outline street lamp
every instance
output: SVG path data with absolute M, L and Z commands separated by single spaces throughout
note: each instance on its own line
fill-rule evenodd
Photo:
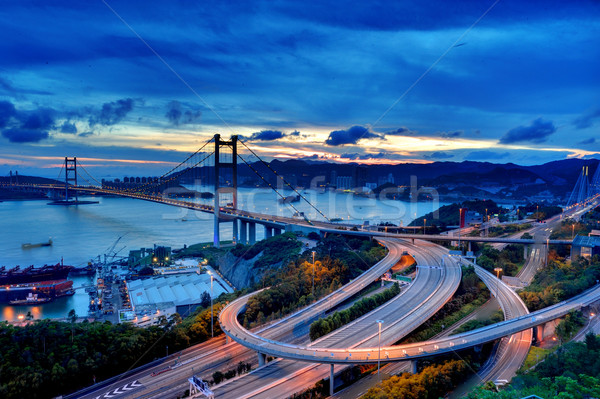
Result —
M 381 320 L 376 320 L 376 321 L 378 324 L 378 364 L 377 368 L 378 380 L 380 377 L 380 370 L 381 350 L 381 329 L 382 323 L 385 321 Z
M 211 281 L 211 296 L 210 294 L 211 302 L 211 337 L 214 337 L 213 314 L 213 283 L 214 277 L 213 275 L 209 270 L 208 273 L 210 275 Z
M 426 222 L 427 220 L 428 219 L 424 218 L 424 226 L 423 235 L 425 235 L 426 226 Z
M 549 260 L 549 238 L 547 238 L 547 245 L 546 262 L 546 267 L 548 266 Z
M 497 274 L 497 292 L 496 296 L 498 299 L 499 293 L 499 283 L 500 279 L 499 276 L 503 269 L 499 267 L 495 268 L 494 269 L 494 270 Z
M 461 238 L 462 220 L 462 215 L 463 209 L 461 208 L 459 208 L 459 237 L 458 246 L 460 251 L 461 249 L 461 254 L 462 256 L 461 243 Z
M 315 251 L 312 251 L 312 264 L 313 268 L 312 285 L 312 290 L 313 300 L 314 298 L 314 290 L 315 272 Z
M 572 224 L 572 241 L 574 238 L 574 224 Z

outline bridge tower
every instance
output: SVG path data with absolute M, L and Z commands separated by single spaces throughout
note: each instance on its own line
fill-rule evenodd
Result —
M 69 200 L 69 182 L 73 182 L 76 187 L 77 185 L 77 164 L 76 157 L 70 158 L 65 156 L 65 163 L 64 167 L 65 171 L 65 201 L 68 202 Z M 76 190 L 75 193 L 75 202 L 78 202 L 78 195 Z
M 220 248 L 220 223 L 225 222 L 233 222 L 233 241 L 237 242 L 237 234 L 238 228 L 237 223 L 237 219 L 233 217 L 226 217 L 221 216 L 221 208 L 222 206 L 221 199 L 224 194 L 231 194 L 232 198 L 232 202 L 225 205 L 229 208 L 237 209 L 237 147 L 238 135 L 232 136 L 230 140 L 222 140 L 219 134 L 215 134 L 214 139 L 215 144 L 214 159 L 214 167 L 214 248 Z M 222 169 L 231 170 L 232 178 L 230 186 L 221 186 Z M 227 159 L 229 154 L 229 149 L 231 152 L 231 160 Z M 220 151 L 224 149 L 227 151 Z

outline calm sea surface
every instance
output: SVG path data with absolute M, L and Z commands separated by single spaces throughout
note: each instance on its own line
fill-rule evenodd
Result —
M 95 198 L 100 204 L 73 206 L 49 206 L 46 200 L 24 201 L 7 201 L 0 203 L 0 264 L 7 267 L 52 264 L 59 263 L 63 257 L 65 265 L 83 266 L 91 259 L 105 253 L 118 238 L 122 237 L 114 250 L 120 250 L 119 255 L 128 256 L 129 250 L 162 245 L 177 248 L 195 243 L 212 241 L 213 227 L 212 215 L 133 199 L 111 197 Z M 348 194 L 306 190 L 303 194 L 330 218 L 340 218 L 347 222 L 362 223 L 368 219 L 372 224 L 380 221 L 407 224 L 416 217 L 439 208 L 447 203 L 433 202 L 412 203 L 397 201 L 383 201 L 358 197 Z M 83 289 L 77 289 L 75 296 L 59 298 L 50 303 L 33 307 L 0 305 L 0 320 L 17 320 L 18 315 L 31 311 L 36 318 L 63 318 L 73 308 L 80 317 L 87 314 L 88 297 Z M 269 190 L 240 188 L 238 196 L 239 207 L 246 210 L 290 216 L 296 211 L 288 206 L 278 204 L 276 194 Z M 304 211 L 309 218 L 317 218 L 313 209 L 303 201 L 292 204 L 300 211 Z M 46 242 L 51 237 L 53 241 L 53 246 L 23 250 L 20 244 Z M 74 288 L 85 286 L 93 283 L 93 277 L 73 277 Z M 231 240 L 231 224 L 225 222 L 221 227 L 221 240 Z M 264 229 L 257 226 L 257 239 L 264 239 Z

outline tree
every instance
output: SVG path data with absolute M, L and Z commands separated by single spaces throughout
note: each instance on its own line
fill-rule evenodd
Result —
M 71 323 L 75 323 L 78 317 L 75 310 L 73 309 L 71 309 L 68 313 L 67 317 L 68 319 Z
M 206 291 L 205 291 L 201 294 L 201 298 L 200 305 L 201 307 L 206 308 L 210 305 L 211 299 L 210 294 Z

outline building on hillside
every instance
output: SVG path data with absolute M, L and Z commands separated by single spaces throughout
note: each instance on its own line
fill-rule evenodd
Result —
M 342 190 L 351 190 L 352 188 L 352 177 L 350 176 L 337 176 L 336 183 L 336 185 L 337 189 Z
M 571 248 L 571 259 L 574 259 L 579 256 L 587 258 L 591 257 L 595 255 L 600 255 L 600 236 L 589 236 L 577 235 L 574 239 Z

